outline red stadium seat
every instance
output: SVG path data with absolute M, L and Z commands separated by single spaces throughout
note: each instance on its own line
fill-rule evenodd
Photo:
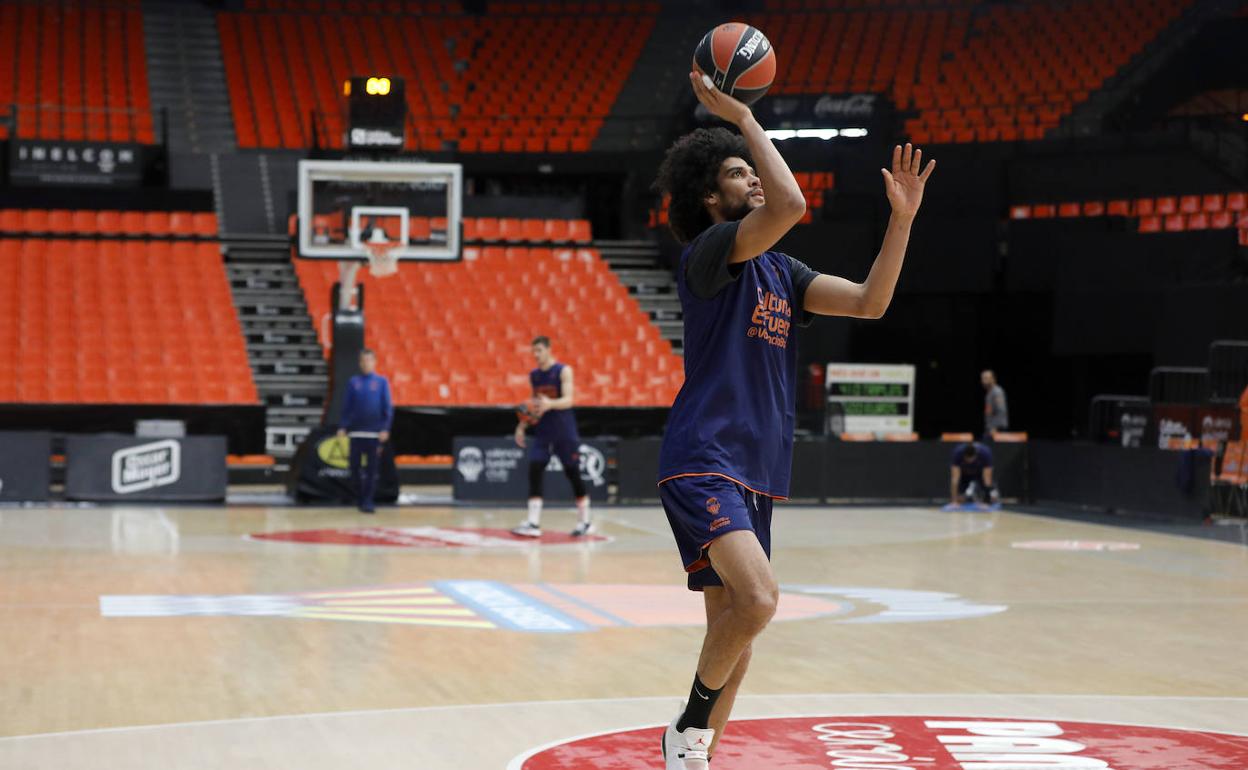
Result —
M 21 228 L 23 232 L 30 233 L 46 233 L 50 232 L 48 221 L 48 214 L 47 210 L 33 209 L 23 211 Z
M 591 242 L 591 229 L 588 220 L 578 219 L 570 222 L 569 236 L 571 241 L 577 243 L 586 244 Z
M 47 224 L 48 232 L 54 234 L 71 234 L 75 233 L 72 214 L 69 210 L 57 209 L 47 212 Z
M 1032 212 L 1030 206 L 1024 205 L 1016 205 L 1010 207 L 1010 219 L 1015 220 L 1019 220 L 1030 219 Z
M 477 222 L 477 227 L 479 240 L 490 242 L 497 242 L 502 240 L 500 221 L 498 218 L 488 217 L 490 218 L 479 218 Z
M 1162 227 L 1161 217 L 1157 216 L 1144 216 L 1139 219 L 1138 230 L 1142 233 L 1156 233 L 1161 231 Z
M 1240 212 L 1248 210 L 1248 193 L 1240 192 L 1231 192 L 1226 197 L 1226 209 L 1235 212 Z
M 192 215 L 194 233 L 202 238 L 215 238 L 218 234 L 218 226 L 216 214 L 210 213 L 197 212 Z
M 1164 230 L 1167 232 L 1183 232 L 1186 228 L 1186 220 L 1184 215 L 1176 213 L 1164 216 Z
M 98 212 L 91 210 L 75 210 L 72 215 L 72 227 L 73 231 L 80 235 L 93 235 L 97 233 L 98 229 Z
M 1131 212 L 1131 205 L 1130 201 L 1120 199 L 1108 201 L 1106 213 L 1110 216 L 1119 216 L 1123 217 L 1130 216 Z

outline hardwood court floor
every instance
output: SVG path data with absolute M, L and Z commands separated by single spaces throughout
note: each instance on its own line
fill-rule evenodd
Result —
M 655 767 L 612 752 L 575 764 L 519 757 L 543 745 L 583 735 L 666 723 L 688 688 L 702 632 L 700 598 L 686 592 L 665 520 L 658 506 L 597 509 L 602 539 L 591 543 L 515 543 L 493 531 L 516 523 L 518 509 L 405 506 L 364 518 L 347 509 L 194 507 L 0 508 L 0 768 L 418 768 L 422 770 Z M 932 508 L 784 507 L 777 506 L 773 560 L 784 588 L 781 615 L 759 642 L 736 717 L 875 714 L 1094 721 L 1248 734 L 1248 549 L 1240 545 L 1008 512 L 946 514 Z M 1233 769 L 1196 754 L 1157 767 Z M 545 515 L 549 534 L 571 529 L 571 512 L 556 508 Z M 725 753 L 716 770 L 748 767 Z M 776 759 L 775 768 L 830 767 Z

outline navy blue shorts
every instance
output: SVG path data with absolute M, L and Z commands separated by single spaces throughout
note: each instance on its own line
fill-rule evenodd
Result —
M 528 457 L 530 462 L 548 463 L 552 455 L 557 456 L 564 467 L 579 468 L 579 438 L 560 438 L 552 439 L 533 436 L 528 439 Z
M 700 591 L 707 586 L 723 586 L 722 580 L 711 566 L 707 549 L 713 540 L 732 531 L 744 530 L 754 532 L 769 559 L 771 543 L 772 498 L 751 491 L 730 479 L 717 475 L 679 476 L 659 485 L 660 498 L 677 543 L 685 570 L 688 574 L 689 590 Z

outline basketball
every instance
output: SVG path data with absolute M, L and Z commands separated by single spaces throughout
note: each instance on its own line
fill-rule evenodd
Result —
M 716 88 L 748 105 L 752 104 L 762 97 L 773 83 L 776 71 L 776 57 L 770 41 L 760 30 L 744 23 L 730 22 L 715 27 L 702 38 L 694 52 L 693 67 L 701 73 L 710 76 Z

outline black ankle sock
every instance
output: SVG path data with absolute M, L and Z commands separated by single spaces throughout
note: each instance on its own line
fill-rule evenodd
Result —
M 709 717 L 723 689 L 712 689 L 703 684 L 699 677 L 695 674 L 695 678 L 686 709 L 676 726 L 677 732 L 682 732 L 689 727 L 705 729 L 709 726 Z

